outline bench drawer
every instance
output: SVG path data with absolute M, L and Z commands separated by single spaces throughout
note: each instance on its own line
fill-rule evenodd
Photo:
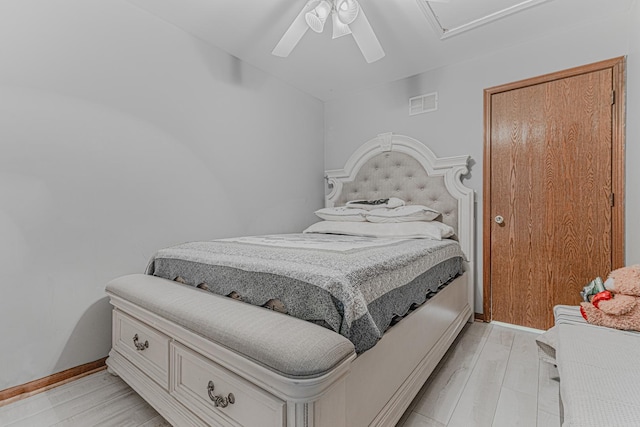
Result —
M 168 368 L 169 364 L 169 346 L 170 338 L 146 324 L 115 309 L 113 316 L 113 348 L 133 363 L 146 374 L 165 389 L 168 390 L 169 382 Z
M 171 362 L 173 370 L 170 392 L 179 401 L 194 412 L 210 425 L 221 426 L 239 426 L 282 427 L 285 423 L 285 402 L 279 399 L 208 359 L 175 342 L 171 344 Z

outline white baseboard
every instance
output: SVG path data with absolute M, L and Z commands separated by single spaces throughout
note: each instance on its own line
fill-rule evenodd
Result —
M 519 330 L 540 334 L 544 333 L 546 331 L 542 330 L 528 327 L 517 325 L 502 322 L 496 321 L 491 321 L 490 324 Z

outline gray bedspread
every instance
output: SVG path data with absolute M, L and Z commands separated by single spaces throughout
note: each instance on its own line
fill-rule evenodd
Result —
M 426 239 L 399 240 L 336 235 L 290 234 L 186 243 L 158 251 L 150 261 L 146 273 L 205 289 L 209 291 L 280 311 L 330 328 L 351 340 L 359 353 L 372 348 L 395 318 L 404 316 L 411 308 L 423 303 L 429 295 L 462 273 L 463 254 L 457 242 L 450 240 L 437 241 Z

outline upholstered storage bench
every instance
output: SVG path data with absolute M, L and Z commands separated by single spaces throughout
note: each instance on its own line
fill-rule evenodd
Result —
M 107 363 L 113 371 L 128 373 L 127 381 L 142 396 L 156 407 L 173 425 L 283 426 L 286 419 L 307 416 L 297 412 L 309 410 L 309 402 L 313 403 L 316 417 L 331 419 L 333 412 L 344 411 L 344 399 L 340 399 L 340 393 L 328 393 L 327 389 L 339 383 L 355 353 L 353 344 L 345 338 L 323 327 L 282 314 L 196 289 L 184 289 L 185 285 L 144 275 L 131 275 L 112 280 L 106 288 L 114 306 L 113 325 L 113 347 Z M 215 356 L 216 360 L 235 361 L 225 366 L 207 356 Z M 234 325 L 224 329 L 215 325 Z
M 554 306 L 555 326 L 538 338 L 542 359 L 557 364 L 560 380 L 561 418 L 563 426 L 597 427 L 616 426 L 640 426 L 640 338 L 640 334 L 591 325 L 586 322 L 580 314 L 578 306 Z
M 469 283 L 465 272 L 387 331 L 376 346 L 357 357 L 352 343 L 337 333 L 309 322 L 153 276 L 136 274 L 118 278 L 106 285 L 113 307 L 113 347 L 106 362 L 111 372 L 120 376 L 172 424 L 177 426 L 312 427 L 391 427 L 395 425 L 472 314 L 467 299 Z

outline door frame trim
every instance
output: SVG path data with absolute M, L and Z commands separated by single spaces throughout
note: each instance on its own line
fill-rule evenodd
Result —
M 625 179 L 625 120 L 626 88 L 625 84 L 626 68 L 626 57 L 622 56 L 606 60 L 493 87 L 484 90 L 484 130 L 483 175 L 483 312 L 485 321 L 490 322 L 492 318 L 491 299 L 491 171 L 491 97 L 495 94 L 588 73 L 612 68 L 613 82 L 613 88 L 615 92 L 615 102 L 612 107 L 612 190 L 615 195 L 615 201 L 612 211 L 612 269 L 624 267 L 625 259 L 625 195 L 624 191 Z

